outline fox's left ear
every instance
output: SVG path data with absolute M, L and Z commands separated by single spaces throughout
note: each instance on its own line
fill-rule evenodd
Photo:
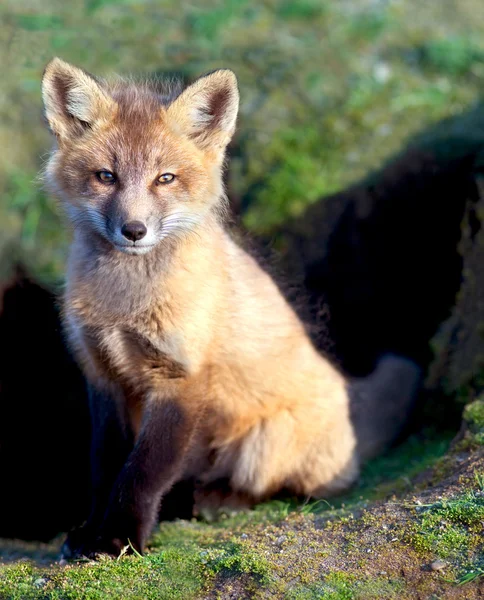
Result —
M 84 71 L 55 57 L 46 67 L 44 73 L 42 81 L 42 93 L 46 117 L 52 132 L 61 140 L 76 138 L 104 118 L 112 114 L 116 103 L 107 93 L 96 79 Z
M 183 91 L 167 109 L 167 113 L 181 129 L 182 133 L 193 139 L 198 146 L 207 150 L 212 150 L 219 154 L 223 153 L 235 130 L 239 100 L 237 81 L 234 73 L 227 69 L 221 69 L 201 77 Z

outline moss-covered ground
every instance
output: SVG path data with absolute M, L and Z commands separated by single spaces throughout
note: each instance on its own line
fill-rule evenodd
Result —
M 483 584 L 484 560 L 482 531 L 484 519 L 484 450 L 479 443 L 481 431 L 473 422 L 458 439 L 428 431 L 413 436 L 383 457 L 365 466 L 359 486 L 343 497 L 303 504 L 287 499 L 265 503 L 251 511 L 228 517 L 211 524 L 193 520 L 163 523 L 154 532 L 147 556 L 124 556 L 117 559 L 62 565 L 57 561 L 60 539 L 44 546 L 6 540 L 0 546 L 0 599 L 112 599 L 268 598 L 350 600 L 354 599 L 427 598 L 477 598 Z

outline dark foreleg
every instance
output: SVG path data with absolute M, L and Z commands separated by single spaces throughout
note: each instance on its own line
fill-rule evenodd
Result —
M 66 558 L 78 557 L 84 555 L 98 535 L 113 487 L 133 446 L 133 438 L 131 432 L 126 424 L 126 420 L 121 412 L 121 399 L 119 390 L 99 391 L 90 385 L 89 392 L 89 397 L 91 420 L 91 511 L 86 523 L 82 527 L 70 532 L 62 550 L 62 555 Z
M 103 553 L 118 555 L 129 543 L 136 551 L 141 552 L 156 520 L 162 496 L 170 489 L 172 485 L 181 475 L 185 458 L 200 415 L 191 407 L 176 401 L 155 398 L 149 401 L 144 412 L 142 426 L 136 443 L 114 486 L 98 539 L 90 554 Z

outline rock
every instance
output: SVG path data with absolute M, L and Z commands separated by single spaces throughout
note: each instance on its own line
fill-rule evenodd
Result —
M 462 224 L 462 236 L 458 249 L 463 259 L 462 284 L 456 298 L 456 304 L 451 315 L 441 326 L 432 342 L 436 357 L 430 370 L 427 385 L 430 389 L 440 386 L 447 395 L 456 394 L 463 404 L 475 399 L 475 390 L 480 390 L 479 378 L 482 374 L 484 351 L 484 277 L 482 277 L 482 263 L 484 256 L 484 231 L 481 226 L 484 213 L 484 176 L 483 172 L 484 152 L 481 153 L 476 161 L 480 166 L 473 178 L 478 192 L 478 198 L 468 210 Z M 476 413 L 481 407 L 474 407 Z
M 442 571 L 447 566 L 445 562 L 441 560 L 437 559 L 430 564 L 430 569 L 433 571 Z

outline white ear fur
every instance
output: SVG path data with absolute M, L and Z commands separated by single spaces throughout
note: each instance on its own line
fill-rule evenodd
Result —
M 100 119 L 113 111 L 115 103 L 94 78 L 82 70 L 63 61 L 58 58 L 54 58 L 48 64 L 45 69 L 42 81 L 42 92 L 46 118 L 53 133 L 61 139 L 73 137 L 82 134 L 87 126 L 92 126 Z
M 235 130 L 239 101 L 239 96 L 236 77 L 232 70 L 222 69 L 201 77 L 183 91 L 168 108 L 167 113 L 178 125 L 183 133 L 195 141 L 201 148 L 223 151 L 230 140 Z

